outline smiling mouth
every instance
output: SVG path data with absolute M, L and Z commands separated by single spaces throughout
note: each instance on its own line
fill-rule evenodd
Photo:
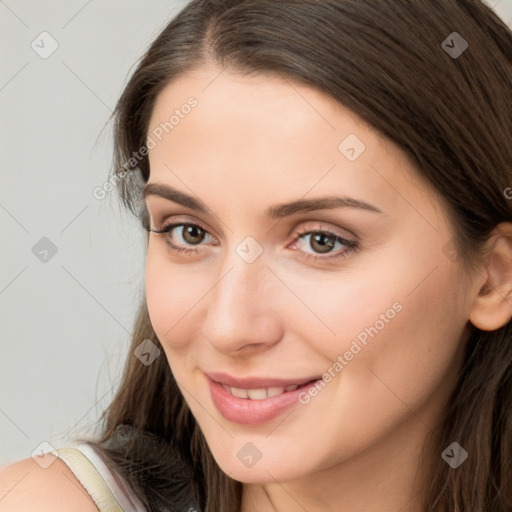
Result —
M 208 373 L 206 376 L 212 402 L 223 417 L 232 422 L 244 425 L 253 425 L 262 424 L 277 418 L 287 410 L 299 404 L 299 396 L 309 387 L 320 379 L 311 377 L 300 379 L 281 379 L 261 377 L 244 378 L 234 377 L 224 373 Z

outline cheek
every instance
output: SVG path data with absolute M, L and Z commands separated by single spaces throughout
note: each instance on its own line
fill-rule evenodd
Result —
M 463 291 L 459 290 L 454 267 L 444 258 L 430 256 L 430 268 L 417 263 L 388 265 L 378 272 L 371 271 L 355 284 L 346 282 L 341 291 L 332 290 L 334 299 L 326 310 L 324 305 L 325 320 L 336 333 L 330 344 L 324 344 L 323 352 L 333 364 L 336 360 L 342 365 L 337 367 L 342 378 L 338 379 L 340 402 L 350 404 L 348 414 L 364 416 L 368 410 L 379 411 L 382 417 L 399 415 L 406 406 L 419 411 L 443 384 L 448 391 L 453 383 L 462 359 L 463 347 L 460 339 L 467 321 L 462 304 Z M 355 401 L 348 397 L 359 397 Z
M 180 350 L 186 348 L 191 338 L 186 331 L 190 324 L 187 320 L 195 304 L 204 296 L 208 289 L 203 279 L 197 277 L 197 273 L 192 273 L 187 269 L 187 265 L 174 265 L 169 262 L 169 257 L 165 249 L 149 247 L 147 256 L 145 278 L 146 299 L 149 316 L 154 330 L 160 341 L 166 350 L 170 347 Z

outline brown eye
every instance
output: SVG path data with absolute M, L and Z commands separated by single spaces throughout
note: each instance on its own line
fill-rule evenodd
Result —
M 185 224 L 187 225 L 183 225 L 182 232 L 182 238 L 188 243 L 193 244 L 197 244 L 201 243 L 204 239 L 205 235 L 205 231 L 197 225 L 189 225 Z
M 329 253 L 334 246 L 336 241 L 336 237 L 322 233 L 318 233 L 313 235 L 310 240 L 310 244 L 311 248 L 320 253 Z
M 305 232 L 296 232 L 299 243 L 300 252 L 305 259 L 309 259 L 318 262 L 330 260 L 347 256 L 351 253 L 358 250 L 359 246 L 356 241 L 348 240 L 336 234 L 329 231 L 317 230 L 310 230 Z M 339 250 L 333 250 L 338 244 Z
M 206 230 L 197 224 L 181 222 L 183 223 L 171 223 L 163 226 L 158 230 L 149 230 L 164 239 L 169 248 L 179 253 L 187 253 L 194 254 L 200 251 L 192 246 L 201 246 L 206 237 L 210 237 L 215 242 L 215 238 Z

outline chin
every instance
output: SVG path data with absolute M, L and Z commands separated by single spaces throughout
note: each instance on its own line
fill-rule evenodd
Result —
M 242 483 L 253 484 L 269 484 L 277 481 L 284 482 L 301 478 L 310 472 L 314 472 L 314 468 L 307 468 L 293 457 L 290 458 L 283 454 L 274 451 L 271 458 L 262 455 L 259 460 L 253 459 L 244 461 L 244 451 L 240 457 L 241 461 L 237 454 L 241 449 L 237 449 L 233 456 L 233 452 L 218 455 L 214 453 L 214 457 L 221 470 L 231 478 Z M 244 446 L 249 445 L 247 442 L 246 445 L 242 445 L 242 451 Z

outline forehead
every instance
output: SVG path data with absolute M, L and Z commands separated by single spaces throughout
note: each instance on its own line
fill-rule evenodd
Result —
M 322 138 L 325 146 L 337 148 L 340 137 L 344 132 L 358 132 L 361 137 L 368 138 L 368 131 L 377 142 L 379 136 L 361 119 L 330 96 L 317 89 L 274 74 L 241 75 L 226 69 L 222 70 L 210 66 L 199 68 L 180 76 L 165 87 L 156 100 L 149 125 L 149 134 L 167 121 L 176 113 L 172 125 L 162 134 L 164 138 L 172 132 L 169 143 L 175 145 L 191 131 L 201 133 L 203 145 L 214 139 L 224 141 L 226 137 L 231 141 L 244 140 L 245 150 L 251 150 L 251 141 L 262 140 L 284 144 L 298 137 L 302 143 L 310 141 L 304 149 L 309 151 L 318 145 L 318 139 Z M 192 97 L 198 105 L 191 109 L 186 106 Z M 248 134 L 254 136 L 248 140 Z
M 272 197 L 277 201 L 317 192 L 343 193 L 370 199 L 384 209 L 386 204 L 397 200 L 397 189 L 408 187 L 406 194 L 421 193 L 424 187 L 412 175 L 410 162 L 400 148 L 374 130 L 354 113 L 326 94 L 314 88 L 277 75 L 265 74 L 246 76 L 212 67 L 204 67 L 182 75 L 165 87 L 156 100 L 149 125 L 148 135 L 155 142 L 149 153 L 151 173 L 149 181 L 167 183 L 183 189 L 185 183 L 193 188 L 193 192 L 202 196 L 205 184 L 222 187 L 223 194 L 245 195 L 267 204 Z

